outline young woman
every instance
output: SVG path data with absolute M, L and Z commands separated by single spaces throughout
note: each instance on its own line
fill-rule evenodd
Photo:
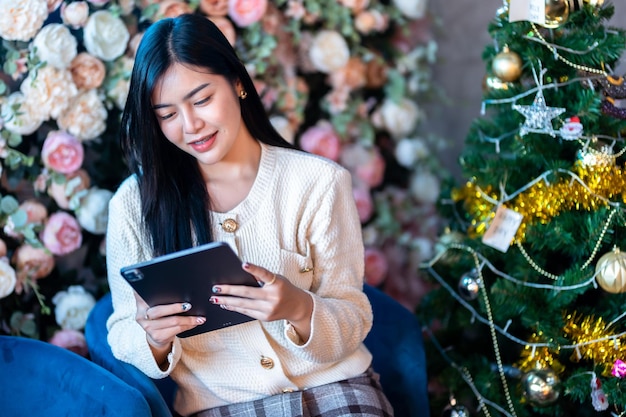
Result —
M 371 355 L 362 343 L 372 324 L 371 308 L 363 291 L 363 248 L 360 225 L 352 195 L 350 174 L 331 161 L 293 149 L 271 126 L 252 81 L 230 44 L 212 22 L 200 15 L 185 15 L 159 21 L 148 28 L 138 49 L 122 124 L 122 147 L 132 174 L 119 188 L 110 204 L 107 240 L 107 262 L 114 312 L 108 321 L 109 342 L 116 357 L 134 365 L 154 379 L 170 376 L 179 384 L 174 407 L 182 416 L 325 416 L 389 416 L 393 413 L 370 366 Z M 186 338 L 175 336 L 204 322 L 206 318 L 176 315 L 189 308 L 187 303 L 148 306 L 119 274 L 120 267 L 212 241 L 226 241 L 243 261 L 242 267 L 265 285 L 258 287 L 219 285 L 206 297 L 214 303 L 257 319 L 247 323 Z

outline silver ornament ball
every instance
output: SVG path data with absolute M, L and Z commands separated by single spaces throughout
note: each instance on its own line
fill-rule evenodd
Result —
M 538 369 L 527 372 L 522 379 L 522 383 L 525 397 L 529 400 L 530 403 L 536 406 L 547 406 L 557 401 L 560 395 L 560 381 L 556 373 L 551 369 Z
M 458 285 L 458 289 L 460 294 L 465 300 L 470 301 L 474 300 L 478 297 L 480 289 L 479 277 L 476 269 L 472 269 L 472 270 L 462 276 L 459 281 Z

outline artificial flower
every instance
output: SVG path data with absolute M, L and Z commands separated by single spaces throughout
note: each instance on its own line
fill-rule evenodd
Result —
M 388 270 L 388 263 L 384 253 L 376 247 L 369 247 L 364 250 L 365 258 L 365 282 L 373 286 L 380 286 L 386 277 Z
M 86 52 L 80 52 L 72 61 L 69 67 L 74 83 L 78 89 L 83 90 L 98 89 L 102 84 L 106 75 L 106 68 L 103 62 L 94 56 Z
M 35 280 L 47 277 L 51 272 L 55 266 L 55 262 L 54 258 L 50 252 L 43 248 L 36 248 L 28 244 L 23 244 L 18 247 L 14 253 L 13 258 L 13 262 L 15 265 L 18 278 L 20 283 L 24 283 L 26 279 Z
M 83 141 L 94 139 L 103 133 L 106 129 L 106 122 L 108 114 L 103 102 L 99 97 L 96 89 L 91 89 L 79 93 L 70 104 L 67 110 L 60 115 L 57 120 L 58 126 Z
M 228 15 L 238 27 L 246 27 L 259 21 L 264 15 L 268 6 L 268 0 L 228 0 Z
M 332 30 L 321 30 L 313 38 L 309 51 L 309 55 L 312 65 L 319 71 L 325 73 L 330 73 L 343 67 L 347 64 L 350 57 L 350 52 L 349 47 L 345 39 L 339 32 Z
M 52 23 L 45 26 L 38 32 L 33 41 L 33 45 L 40 60 L 56 68 L 63 69 L 67 68 L 77 54 L 77 41 L 66 25 Z
M 41 156 L 44 165 L 60 173 L 67 174 L 73 173 L 81 167 L 84 157 L 84 151 L 82 143 L 74 136 L 63 131 L 51 131 L 47 136 L 43 144 Z
M 66 212 L 56 212 L 51 215 L 48 220 L 41 235 L 41 239 L 45 247 L 55 255 L 65 255 L 72 252 L 80 247 L 82 242 L 82 235 L 80 226 L 75 218 L 70 214 Z
M 76 211 L 76 217 L 81 227 L 85 230 L 91 233 L 101 235 L 106 232 L 108 220 L 108 204 L 113 194 L 110 190 L 93 187 L 80 199 L 80 204 Z
M 37 117 L 43 120 L 56 119 L 68 108 L 71 102 L 78 93 L 76 86 L 68 69 L 60 69 L 50 66 L 46 66 L 33 73 L 29 73 L 29 75 L 21 84 L 21 90 L 30 109 L 33 113 L 33 117 Z
M 55 305 L 55 316 L 57 324 L 63 329 L 80 330 L 84 328 L 89 314 L 92 309 L 95 305 L 96 301 L 93 296 L 82 287 L 78 285 L 68 287 L 67 291 L 61 291 L 54 295 L 52 300 Z
M 48 342 L 52 344 L 71 351 L 83 357 L 88 357 L 89 353 L 85 335 L 80 331 L 72 329 L 60 329 L 55 332 L 53 336 Z
M 111 61 L 122 55 L 126 49 L 130 34 L 127 27 L 121 19 L 110 12 L 106 10 L 100 10 L 91 14 L 83 30 L 85 47 L 89 53 L 105 61 Z
M 66 25 L 74 29 L 82 28 L 86 23 L 88 19 L 89 15 L 89 5 L 84 1 L 77 1 L 68 4 L 64 2 L 61 8 L 61 14 L 62 22 Z
M 28 41 L 32 39 L 41 28 L 49 13 L 46 0 L 0 0 L 0 37 L 7 40 Z
M 300 147 L 304 150 L 308 152 L 323 156 L 334 161 L 337 161 L 339 157 L 341 149 L 340 139 L 334 129 L 331 123 L 326 120 L 320 120 L 317 124 L 307 129 L 302 135 L 300 139 Z
M 4 298 L 13 293 L 14 292 L 17 280 L 16 272 L 5 257 L 0 258 L 0 259 L 0 299 Z

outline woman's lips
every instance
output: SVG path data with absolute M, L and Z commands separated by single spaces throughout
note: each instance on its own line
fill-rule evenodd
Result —
M 210 149 L 215 141 L 215 140 L 217 133 L 214 133 L 200 140 L 193 142 L 192 141 L 189 145 L 197 152 L 204 152 Z

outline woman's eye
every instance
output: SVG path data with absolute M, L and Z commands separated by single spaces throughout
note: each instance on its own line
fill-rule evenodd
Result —
M 173 117 L 174 113 L 169 113 L 167 114 L 161 115 L 157 115 L 157 117 L 161 120 L 166 120 L 172 117 Z
M 209 96 L 207 97 L 196 102 L 195 101 L 195 105 L 201 105 L 207 103 L 211 98 L 211 96 Z

